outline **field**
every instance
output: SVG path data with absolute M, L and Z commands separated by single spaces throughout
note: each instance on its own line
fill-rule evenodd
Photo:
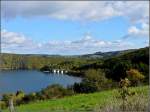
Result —
M 99 112 L 104 111 L 109 109 L 109 110 L 115 109 L 113 108 L 111 107 L 118 107 L 116 108 L 117 110 L 119 105 L 123 102 L 117 97 L 119 97 L 118 90 L 109 90 L 107 91 L 99 92 L 88 94 L 83 94 L 67 97 L 60 99 L 55 99 L 51 100 L 34 102 L 29 104 L 22 105 L 18 107 L 14 108 L 16 109 L 16 112 Z M 148 99 L 149 86 L 143 86 L 139 87 L 136 87 L 128 89 L 131 91 L 135 91 L 137 93 L 131 97 L 130 95 L 129 99 L 128 97 L 129 103 L 128 105 L 130 110 L 134 110 L 136 107 L 136 110 L 145 111 L 148 105 L 149 97 Z M 8 110 L 3 111 L 6 112 L 8 112 Z

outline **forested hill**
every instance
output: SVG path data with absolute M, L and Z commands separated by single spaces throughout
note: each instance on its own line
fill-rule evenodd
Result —
M 102 66 L 96 63 L 102 62 L 103 64 L 102 68 L 109 69 L 112 71 L 112 68 L 114 68 L 117 66 L 119 67 L 122 65 L 118 65 L 125 62 L 125 66 L 127 64 L 128 66 L 132 64 L 133 67 L 136 68 L 140 69 L 140 71 L 146 71 L 148 70 L 149 62 L 149 47 L 145 47 L 137 50 L 133 50 L 119 51 L 117 54 L 119 55 L 116 55 L 116 50 L 114 53 L 112 52 L 108 52 L 108 54 L 114 54 L 115 54 L 106 59 L 96 58 L 90 58 L 75 56 L 68 56 L 50 55 L 40 55 L 30 54 L 26 55 L 16 54 L 12 54 L 2 53 L 0 59 L 0 68 L 3 69 L 39 69 L 46 65 L 47 65 L 59 68 L 68 69 L 76 68 L 79 70 L 83 68 L 86 69 L 88 69 L 88 67 L 92 68 L 93 66 L 96 67 L 101 67 Z M 111 75 L 113 74 L 115 73 L 111 73 Z M 117 69 L 119 69 L 120 68 L 115 68 Z M 145 75 L 145 72 L 144 73 Z
M 4 53 L 0 54 L 0 69 L 36 69 L 38 70 L 42 68 L 43 66 L 48 65 L 58 68 L 65 67 L 66 69 L 70 69 L 73 65 L 76 66 L 90 62 L 90 60 L 88 59 L 75 57 L 73 56 L 66 56 L 52 55 L 48 55 L 32 54 L 15 54 Z M 70 68 L 67 68 L 68 67 Z
M 119 80 L 120 76 L 124 78 L 126 75 L 126 70 L 131 69 L 131 68 L 136 69 L 138 70 L 146 76 L 145 78 L 148 82 L 149 76 L 149 47 L 145 47 L 147 48 L 142 48 L 138 50 L 128 53 L 122 54 L 124 55 L 117 56 L 107 59 L 103 62 L 103 68 L 104 68 L 108 70 L 107 72 L 107 76 L 117 80 Z
M 116 51 L 104 52 L 97 52 L 92 54 L 88 54 L 82 55 L 79 57 L 93 58 L 109 58 L 113 56 L 123 55 L 123 54 L 135 51 L 138 49 L 129 49 L 127 50 Z
M 140 72 L 145 76 L 145 81 L 148 82 L 149 76 L 149 47 L 145 47 L 137 50 L 131 51 L 133 52 L 128 52 L 114 56 L 107 58 L 101 59 L 97 59 L 97 62 L 90 64 L 86 64 L 75 69 L 81 71 L 89 69 L 103 69 L 105 72 L 107 78 L 111 78 L 111 79 L 119 81 L 121 77 L 122 78 L 125 78 L 127 74 L 126 75 L 126 71 L 132 69 L 136 69 Z

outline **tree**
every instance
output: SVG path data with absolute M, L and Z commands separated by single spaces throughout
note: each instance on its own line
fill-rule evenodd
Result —
M 79 93 L 92 93 L 96 91 L 97 91 L 97 90 L 96 86 L 91 83 L 87 81 L 84 81 L 80 83 L 75 83 L 73 86 L 73 88 L 74 92 Z
M 105 77 L 105 72 L 104 74 L 103 70 L 99 69 L 98 70 L 92 69 L 90 69 L 85 72 L 85 76 L 84 80 L 80 83 L 79 84 L 75 83 L 73 87 L 74 91 L 78 93 L 90 93 L 104 89 L 105 89 L 105 88 L 107 84 L 108 79 Z
M 86 71 L 85 74 L 86 79 L 85 80 L 94 85 L 97 89 L 97 90 L 101 90 L 104 86 L 107 81 L 107 77 L 106 79 L 105 74 L 102 69 L 94 70 L 96 69 L 90 69 Z
M 144 75 L 137 70 L 135 69 L 131 69 L 128 71 L 126 71 L 127 75 L 129 79 L 132 83 L 132 85 L 136 86 L 139 85 L 140 81 L 144 79 L 146 77 Z
M 49 71 L 50 69 L 51 68 L 47 65 L 44 66 L 39 70 L 44 71 Z
M 126 71 L 130 69 L 132 66 L 131 61 L 129 60 L 122 60 L 119 58 L 110 58 L 112 59 L 105 60 L 104 63 L 103 67 L 104 67 L 106 73 L 106 77 L 109 78 L 114 79 L 112 80 L 120 81 L 121 77 L 123 80 L 126 76 Z

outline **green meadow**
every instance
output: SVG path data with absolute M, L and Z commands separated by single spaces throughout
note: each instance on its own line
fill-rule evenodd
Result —
M 100 92 L 93 93 L 87 94 L 80 94 L 72 96 L 61 98 L 63 99 L 56 99 L 44 101 L 40 101 L 27 104 L 23 105 L 21 105 L 15 108 L 16 112 L 99 112 L 111 109 L 111 107 L 118 107 L 122 102 L 119 97 L 119 94 L 117 89 L 112 89 L 114 90 L 108 90 Z M 137 109 L 141 111 L 148 111 L 146 109 L 148 105 L 149 100 L 148 95 L 149 90 L 149 86 L 142 86 L 140 87 L 133 87 L 129 88 L 130 93 L 131 92 L 135 92 L 136 94 L 132 96 L 129 96 L 128 101 L 130 110 L 135 109 Z M 3 111 L 6 112 L 8 112 L 8 110 Z

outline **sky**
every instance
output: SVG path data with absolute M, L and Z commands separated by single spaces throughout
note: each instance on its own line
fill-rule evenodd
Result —
M 1 1 L 1 48 L 3 53 L 33 54 L 50 54 L 69 55 L 73 55 L 88 54 L 100 51 L 103 52 L 122 50 L 131 49 L 135 49 L 144 47 L 149 46 L 149 1 Z

